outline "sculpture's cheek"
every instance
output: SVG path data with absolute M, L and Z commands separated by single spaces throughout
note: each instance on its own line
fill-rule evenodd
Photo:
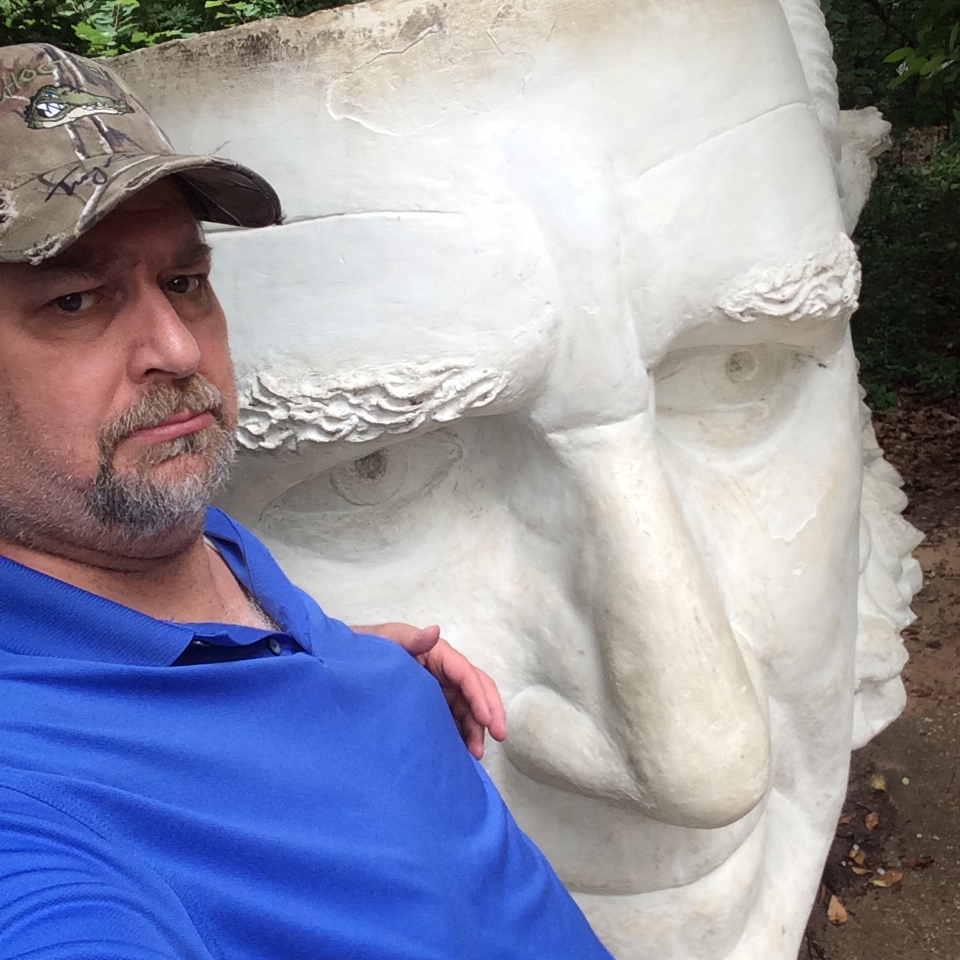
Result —
M 664 465 L 680 495 L 691 531 L 709 561 L 735 628 L 755 659 L 764 666 L 765 684 L 790 699 L 821 681 L 813 679 L 826 668 L 834 670 L 837 681 L 846 679 L 853 651 L 861 465 L 855 363 L 848 340 L 839 349 L 829 353 L 780 344 L 687 350 L 662 364 L 657 386 L 658 426 Z
M 377 617 L 441 623 L 447 637 L 495 675 L 508 696 L 526 684 L 547 678 L 578 697 L 586 697 L 598 670 L 576 594 L 577 543 L 584 530 L 584 514 L 544 444 L 517 418 L 502 416 L 463 421 L 459 425 L 385 447 L 375 453 L 303 480 L 266 507 L 253 521 L 292 577 L 320 600 L 330 614 L 359 623 Z

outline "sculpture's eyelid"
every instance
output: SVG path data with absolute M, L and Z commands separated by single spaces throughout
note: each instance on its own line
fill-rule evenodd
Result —
M 364 451 L 363 456 L 343 462 L 297 484 L 272 502 L 271 508 L 307 510 L 316 515 L 325 514 L 332 516 L 346 511 L 399 508 L 416 496 L 435 486 L 445 478 L 454 464 L 463 457 L 463 449 L 456 439 L 438 430 L 418 437 Z
M 765 344 L 754 346 L 739 346 L 720 349 L 679 351 L 659 368 L 657 383 L 657 407 L 669 423 L 672 417 L 683 419 L 694 415 L 697 420 L 717 424 L 732 414 L 745 419 L 737 425 L 725 420 L 729 440 L 747 441 L 751 430 L 761 424 L 777 421 L 779 413 L 789 409 L 817 360 L 816 353 L 781 344 Z

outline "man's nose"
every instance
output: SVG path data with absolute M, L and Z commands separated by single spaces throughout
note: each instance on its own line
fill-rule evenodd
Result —
M 188 377 L 197 371 L 202 356 L 198 340 L 163 289 L 153 284 L 145 283 L 137 286 L 135 294 L 125 306 L 127 324 L 133 344 L 131 352 L 131 377 L 136 381 L 160 378 L 180 379 Z

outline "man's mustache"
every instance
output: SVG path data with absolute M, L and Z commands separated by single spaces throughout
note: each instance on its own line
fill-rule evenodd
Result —
M 195 374 L 181 382 L 150 385 L 138 400 L 114 420 L 104 426 L 99 435 L 101 457 L 109 458 L 120 442 L 139 430 L 154 427 L 173 415 L 187 411 L 194 413 L 210 412 L 222 428 L 227 426 L 222 392 L 202 375 Z

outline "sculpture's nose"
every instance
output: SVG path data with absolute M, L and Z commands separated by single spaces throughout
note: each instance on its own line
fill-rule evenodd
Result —
M 550 433 L 549 440 L 583 499 L 587 521 L 581 533 L 581 597 L 593 625 L 605 684 L 603 716 L 589 716 L 544 687 L 530 689 L 518 697 L 511 713 L 511 750 L 528 770 L 540 762 L 550 782 L 565 780 L 568 789 L 607 797 L 638 808 L 659 821 L 709 828 L 732 822 L 747 813 L 767 792 L 770 760 L 768 722 L 710 574 L 657 459 L 652 419 L 642 414 L 620 423 Z M 550 731 L 581 741 L 561 757 L 547 741 Z M 538 744 L 526 741 L 532 727 L 539 728 Z

